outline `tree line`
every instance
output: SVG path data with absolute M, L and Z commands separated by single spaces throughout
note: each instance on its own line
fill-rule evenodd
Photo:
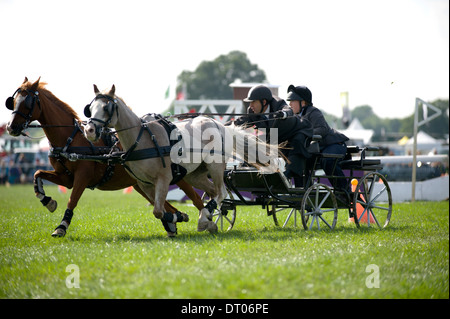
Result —
M 220 99 L 224 100 L 233 98 L 233 92 L 229 85 L 238 79 L 245 83 L 263 83 L 267 81 L 265 72 L 259 68 L 257 64 L 252 63 L 244 52 L 238 51 L 232 51 L 225 55 L 221 55 L 212 61 L 202 61 L 195 71 L 189 71 L 185 70 L 177 77 L 177 93 L 182 93 L 184 99 Z M 363 105 L 357 107 L 351 111 L 351 117 L 356 118 L 360 121 L 364 128 L 374 130 L 374 135 L 372 141 L 376 142 L 387 141 L 396 141 L 405 135 L 410 137 L 413 133 L 414 119 L 414 113 L 404 118 L 397 119 L 381 118 L 374 113 L 371 106 L 367 105 Z M 449 99 L 445 100 L 437 99 L 436 101 L 427 101 L 442 111 L 442 115 L 428 123 L 420 127 L 420 129 L 436 139 L 447 139 L 449 135 Z M 335 116 L 324 112 L 326 119 L 338 129 L 345 128 L 341 118 Z M 419 121 L 423 120 L 423 113 L 419 109 Z M 168 111 L 173 112 L 173 103 Z

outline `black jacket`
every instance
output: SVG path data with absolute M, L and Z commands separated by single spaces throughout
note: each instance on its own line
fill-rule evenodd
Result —
M 320 135 L 323 137 L 319 143 L 321 149 L 322 149 L 329 145 L 338 143 L 342 143 L 349 140 L 349 138 L 343 134 L 330 127 L 326 121 L 321 111 L 317 108 L 313 106 L 307 106 L 302 109 L 299 116 L 300 118 L 308 120 L 312 124 L 313 128 L 314 135 Z M 292 111 L 287 114 L 290 115 L 294 113 Z
M 311 123 L 306 119 L 301 118 L 297 116 L 289 116 L 284 119 L 278 118 L 274 118 L 273 114 L 257 113 L 259 114 L 251 113 L 251 108 L 248 108 L 248 116 L 239 117 L 239 118 L 235 120 L 235 125 L 239 125 L 254 126 L 259 129 L 266 129 L 266 137 L 270 138 L 270 130 L 274 128 L 278 130 L 278 143 L 288 142 L 287 146 L 293 149 L 288 153 L 297 153 L 309 158 L 311 155 L 306 149 L 309 144 L 310 139 L 306 139 L 313 136 L 313 128 Z M 276 96 L 275 95 L 270 103 L 270 113 L 273 113 L 282 110 L 288 113 L 291 109 L 284 100 Z

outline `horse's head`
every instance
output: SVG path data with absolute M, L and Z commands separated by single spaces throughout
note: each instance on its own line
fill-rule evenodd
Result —
M 111 89 L 107 92 L 100 93 L 96 85 L 94 84 L 95 97 L 90 104 L 86 105 L 84 112 L 85 116 L 89 118 L 88 122 L 84 129 L 84 133 L 87 139 L 91 141 L 96 141 L 100 138 L 102 131 L 108 127 L 114 127 L 118 119 L 118 112 L 117 99 L 115 95 L 115 86 L 113 85 Z
M 19 136 L 25 128 L 26 129 L 31 122 L 39 118 L 41 111 L 41 109 L 38 90 L 40 78 L 33 83 L 28 81 L 26 76 L 25 79 L 21 86 L 15 91 L 11 97 L 8 97 L 5 103 L 6 107 L 13 112 L 10 120 L 7 125 L 7 130 L 10 135 L 15 136 Z

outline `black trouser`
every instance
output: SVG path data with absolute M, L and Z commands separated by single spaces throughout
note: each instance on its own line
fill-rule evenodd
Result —
M 294 178 L 295 187 L 303 187 L 303 180 L 305 172 L 307 158 L 310 158 L 311 156 L 306 147 L 307 136 L 303 134 L 296 134 L 288 143 L 283 151 L 284 154 L 288 161 L 284 175 L 289 179 Z
M 303 186 L 303 178 L 305 166 L 306 161 L 304 157 L 303 157 L 298 154 L 293 154 L 287 157 L 287 158 L 290 163 L 286 165 L 286 169 L 284 173 L 287 178 L 289 179 L 294 178 L 295 186 L 298 187 Z
M 326 175 L 333 176 L 343 177 L 345 176 L 339 164 L 340 160 L 339 158 L 333 173 L 333 169 L 335 165 L 336 158 L 321 158 L 321 165 Z M 332 144 L 325 147 L 321 152 L 323 154 L 339 154 L 345 156 L 347 148 L 345 143 L 340 143 L 338 144 Z M 339 189 L 349 191 L 349 184 L 346 178 L 336 178 L 335 181 L 335 187 Z M 334 183 L 331 179 L 330 182 Z

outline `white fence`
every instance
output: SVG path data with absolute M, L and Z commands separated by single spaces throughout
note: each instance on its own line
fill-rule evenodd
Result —
M 195 107 L 196 113 L 224 113 L 228 114 L 241 113 L 243 112 L 243 102 L 240 100 L 176 100 L 174 106 L 174 110 L 175 114 L 179 114 L 188 113 Z M 219 121 L 223 123 L 227 122 L 232 117 L 229 115 L 220 116 L 215 114 L 214 118 Z

